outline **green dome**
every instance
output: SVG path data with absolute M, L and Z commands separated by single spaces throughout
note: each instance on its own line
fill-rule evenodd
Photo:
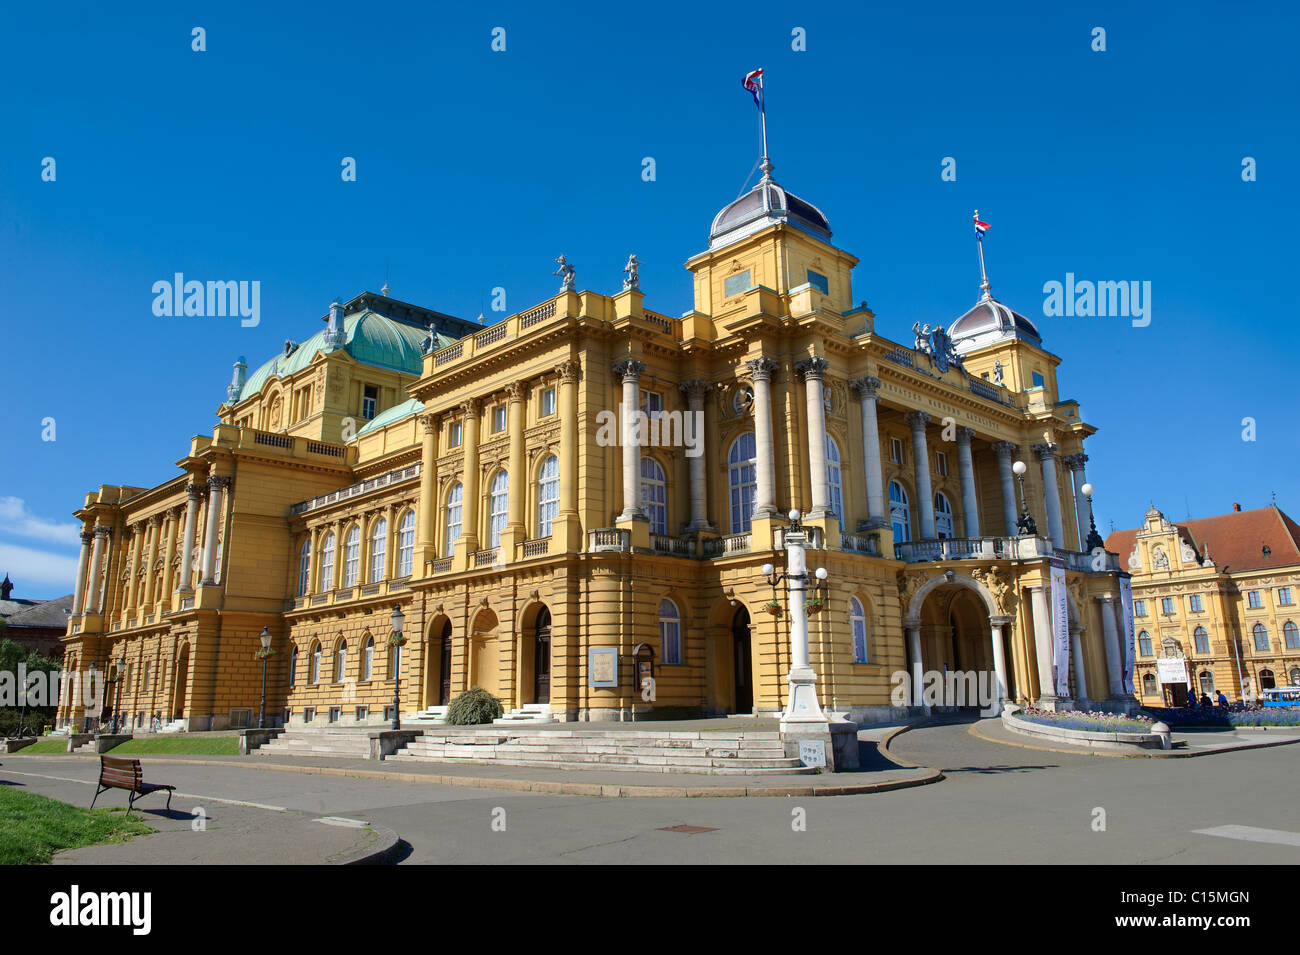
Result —
M 390 425 L 418 413 L 423 410 L 424 405 L 421 400 L 413 398 L 387 409 L 379 414 L 356 433 L 357 438 Z

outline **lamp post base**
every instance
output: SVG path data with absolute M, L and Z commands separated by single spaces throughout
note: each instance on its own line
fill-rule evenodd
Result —
M 827 723 L 828 719 L 821 709 L 816 690 L 816 674 L 810 666 L 795 666 L 789 671 L 787 705 L 781 717 L 782 724 L 793 723 Z

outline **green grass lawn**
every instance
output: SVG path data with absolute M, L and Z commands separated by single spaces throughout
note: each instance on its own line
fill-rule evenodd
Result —
M 62 850 L 100 844 L 125 842 L 134 836 L 158 831 L 134 818 L 128 820 L 123 811 L 104 809 L 88 810 L 6 785 L 0 785 L 0 865 L 49 864 L 54 853 Z
M 137 737 L 110 750 L 107 755 L 116 756 L 134 756 L 158 754 L 220 755 L 238 755 L 239 737 L 234 735 L 218 736 L 187 736 L 178 734 L 165 736 Z
M 66 753 L 68 744 L 66 736 L 60 738 L 39 740 L 35 743 L 18 751 L 18 754 L 41 754 Z

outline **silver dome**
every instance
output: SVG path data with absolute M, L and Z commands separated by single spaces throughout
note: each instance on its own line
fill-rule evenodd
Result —
M 817 207 L 787 191 L 771 178 L 771 163 L 763 163 L 764 177 L 750 191 L 726 206 L 716 215 L 711 227 L 708 247 L 711 251 L 736 241 L 778 222 L 784 222 L 826 242 L 830 242 L 831 230 L 827 218 Z

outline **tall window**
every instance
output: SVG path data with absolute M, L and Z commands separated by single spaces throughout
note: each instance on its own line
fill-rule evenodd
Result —
M 1284 606 L 1289 606 L 1293 604 L 1292 593 L 1290 587 L 1284 587 L 1279 589 L 1278 594 L 1278 604 Z
M 492 417 L 492 429 L 493 433 L 498 433 L 504 431 L 507 426 L 507 406 L 500 405 L 493 408 Z
M 297 592 L 299 596 L 307 594 L 310 586 L 310 538 L 304 541 L 300 550 L 299 571 L 298 587 Z
M 1210 653 L 1209 647 L 1208 634 L 1204 627 L 1199 626 L 1193 631 L 1195 649 L 1197 653 Z
M 730 510 L 730 530 L 732 534 L 746 533 L 752 530 L 752 517 L 755 504 L 756 486 L 756 446 L 754 432 L 745 432 L 734 441 L 728 455 Z
M 844 533 L 845 527 L 842 498 L 842 472 L 840 451 L 834 439 L 828 434 L 826 438 L 826 456 L 827 478 L 829 504 L 838 519 L 840 531 Z
M 1146 611 L 1145 600 L 1135 600 L 1133 605 L 1134 609 L 1134 616 L 1138 617 L 1142 617 L 1146 616 Z
M 866 620 L 864 609 L 857 597 L 850 597 L 850 620 L 853 645 L 854 663 L 868 663 Z
M 364 682 L 372 680 L 373 668 L 374 649 L 375 645 L 373 636 L 367 638 L 363 651 L 361 680 Z
M 1300 629 L 1294 621 L 1287 621 L 1283 627 L 1285 649 L 1300 649 Z
M 953 518 L 951 505 L 946 496 L 941 492 L 936 492 L 934 502 L 936 534 L 937 538 L 953 538 Z
M 1250 591 L 1248 594 L 1248 607 L 1252 609 L 1259 609 L 1262 605 L 1259 591 Z
M 893 536 L 895 543 L 910 541 L 910 519 L 908 498 L 905 489 L 896 481 L 891 481 L 888 489 L 890 505 L 890 516 Z
M 1166 597 L 1161 599 L 1162 614 L 1168 615 L 1172 615 L 1174 611 L 1173 600 L 1174 599 Z
M 552 532 L 552 525 L 558 511 L 559 484 L 560 486 L 558 459 L 555 455 L 550 455 L 542 462 L 538 477 L 538 526 L 537 533 L 539 538 L 549 537 Z
M 339 683 L 345 679 L 346 671 L 346 664 L 347 646 L 346 641 L 341 641 L 336 651 L 334 682 Z
M 1290 672 L 1290 684 L 1293 686 L 1300 686 L 1300 667 L 1293 667 Z
M 415 512 L 408 509 L 404 514 L 399 525 L 398 577 L 402 578 L 410 576 L 413 569 Z
M 291 649 L 288 679 L 288 685 L 293 688 L 296 684 L 296 673 L 298 665 L 299 650 L 296 645 Z
M 494 475 L 491 485 L 489 507 L 489 547 L 499 547 L 501 539 L 501 535 L 506 525 L 508 516 L 508 475 L 506 471 L 500 470 Z
M 319 683 L 320 674 L 321 652 L 321 645 L 318 641 L 313 646 L 310 664 L 310 683 L 315 684 Z
M 333 588 L 335 539 L 333 532 L 328 532 L 322 546 L 320 576 L 317 592 L 324 592 Z
M 1252 629 L 1253 638 L 1256 651 L 1267 652 L 1269 649 L 1269 639 L 1267 629 L 1262 623 L 1256 623 Z
M 540 403 L 540 412 L 539 417 L 545 417 L 554 414 L 556 410 L 556 397 L 555 390 L 553 387 L 544 389 L 541 394 Z
M 640 464 L 641 480 L 641 499 L 649 518 L 650 534 L 667 534 L 666 481 L 663 469 L 653 457 L 642 455 Z
M 454 550 L 456 540 L 461 536 L 462 520 L 463 485 L 458 482 L 452 486 L 448 495 L 446 521 L 446 545 L 443 557 L 451 556 Z
M 656 418 L 662 415 L 663 408 L 663 397 L 662 393 L 648 391 L 640 388 L 639 393 L 640 410 L 649 418 Z
M 350 529 L 345 539 L 344 560 L 344 587 L 355 587 L 358 578 L 360 562 L 360 527 L 354 524 Z
M 366 385 L 364 388 L 364 394 L 362 404 L 362 417 L 368 420 L 372 419 L 376 416 L 378 391 L 377 387 L 372 385 Z
M 1146 631 L 1142 631 L 1139 635 L 1138 640 L 1140 654 L 1145 657 L 1150 657 L 1153 655 L 1152 646 L 1152 641 L 1150 635 Z
M 385 575 L 386 563 L 387 522 L 385 518 L 380 518 L 375 524 L 372 531 L 370 551 L 370 583 L 379 582 Z
M 463 433 L 462 422 L 452 422 L 449 426 L 449 434 L 448 447 L 457 447 L 461 446 Z
M 1189 607 L 1192 612 L 1201 612 L 1203 609 L 1202 597 L 1198 594 L 1189 595 Z
M 1157 685 L 1155 675 L 1147 672 L 1142 678 L 1143 696 L 1154 696 L 1157 691 Z
M 680 664 L 682 660 L 681 631 L 681 620 L 679 610 L 672 600 L 665 598 L 659 603 L 659 627 L 662 664 Z
M 1199 676 L 1201 693 L 1204 695 L 1212 697 L 1215 692 L 1215 687 L 1213 673 L 1207 670 L 1201 672 Z
M 896 437 L 890 437 L 890 459 L 892 463 L 902 463 L 904 454 L 904 445 L 902 440 Z
M 1272 670 L 1267 668 L 1259 671 L 1259 687 L 1261 690 L 1270 689 L 1275 687 L 1275 679 Z

